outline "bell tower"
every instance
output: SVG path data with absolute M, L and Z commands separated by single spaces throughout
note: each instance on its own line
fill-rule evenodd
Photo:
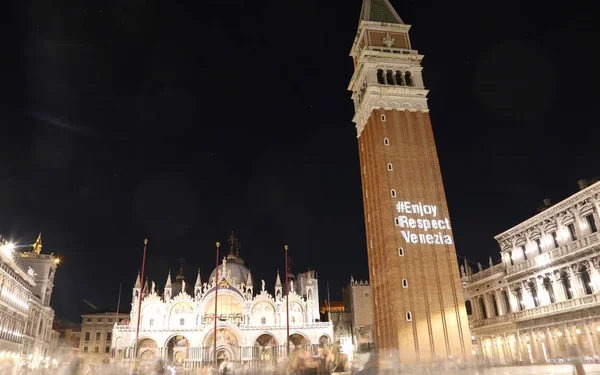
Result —
M 350 53 L 355 69 L 349 85 L 355 108 L 354 121 L 357 129 L 366 229 L 372 306 L 374 319 L 373 336 L 378 349 L 384 352 L 398 353 L 401 361 L 407 364 L 426 364 L 438 360 L 455 359 L 468 360 L 472 358 L 470 336 L 452 231 L 442 178 L 427 103 L 428 90 L 424 88 L 421 63 L 423 57 L 411 44 L 408 32 L 411 27 L 403 22 L 388 0 L 363 0 L 358 30 Z

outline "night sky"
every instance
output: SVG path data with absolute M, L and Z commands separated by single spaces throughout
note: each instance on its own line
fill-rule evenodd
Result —
M 289 244 L 294 270 L 317 269 L 323 300 L 328 280 L 332 299 L 341 299 L 341 289 L 351 278 L 367 278 L 366 247 L 358 153 L 352 103 L 347 88 L 353 69 L 349 53 L 358 24 L 361 0 L 280 1 L 204 0 L 194 6 L 138 0 L 68 2 L 14 1 L 3 43 L 0 115 L 2 146 L 0 150 L 0 233 L 21 244 L 33 243 L 41 230 L 45 252 L 54 252 L 65 259 L 57 274 L 52 304 L 59 317 L 79 322 L 85 298 L 101 309 L 116 308 L 119 283 L 123 282 L 123 306 L 128 310 L 132 285 L 140 268 L 144 237 L 149 238 L 147 272 L 162 290 L 169 268 L 176 274 L 180 257 L 186 258 L 185 274 L 192 283 L 199 267 L 205 281 L 215 264 L 214 245 L 234 231 L 242 245 L 240 252 L 257 281 L 263 278 L 272 290 L 277 269 L 284 270 L 284 244 Z M 599 36 L 590 10 L 576 2 L 554 6 L 547 2 L 428 1 L 391 1 L 411 31 L 412 46 L 423 54 L 425 86 L 431 90 L 429 102 L 458 254 L 487 265 L 489 254 L 499 260 L 499 247 L 492 237 L 533 215 L 545 197 L 557 201 L 577 191 L 576 180 L 596 177 L 598 152 L 597 88 L 600 83 L 596 49 Z

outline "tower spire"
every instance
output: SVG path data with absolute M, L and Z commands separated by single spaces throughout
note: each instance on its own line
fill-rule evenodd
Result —
M 363 0 L 362 8 L 361 10 L 360 21 L 366 21 L 390 23 L 401 24 L 405 24 L 402 20 L 391 4 L 389 0 Z
M 234 255 L 239 258 L 239 252 L 240 244 L 238 238 L 235 236 L 233 230 L 228 238 L 228 242 L 230 245 L 230 254 Z
M 36 241 L 32 246 L 33 247 L 32 252 L 36 252 L 34 253 L 40 254 L 42 249 L 42 233 L 40 232 Z
M 183 268 L 185 263 L 185 259 L 183 258 L 181 258 L 180 261 L 180 268 L 179 272 L 176 277 L 176 280 L 179 281 L 183 280 L 184 279 Z

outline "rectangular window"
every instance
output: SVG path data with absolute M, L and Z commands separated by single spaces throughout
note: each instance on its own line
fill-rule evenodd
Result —
M 573 241 L 577 239 L 575 228 L 573 223 L 571 223 L 567 225 L 568 231 L 569 229 L 570 236 Z
M 112 332 L 107 332 L 106 336 L 106 340 L 109 341 L 113 340 L 112 339 Z
M 85 341 L 89 341 L 90 339 L 90 332 L 86 332 L 85 335 L 84 341 L 85 339 Z
M 527 260 L 527 253 L 526 248 L 523 244 L 523 246 L 521 246 L 521 248 L 523 255 L 524 260 Z
M 88 351 L 88 347 L 84 347 L 83 350 L 84 353 L 87 353 Z
M 557 240 L 557 235 L 556 231 L 552 231 L 554 232 L 551 232 L 551 235 L 553 239 L 555 249 L 556 248 L 560 247 L 559 246 L 558 239 Z
M 95 335 L 95 340 L 98 341 L 101 339 L 101 333 L 99 332 L 98 331 Z
M 593 214 L 590 214 L 585 217 L 587 223 L 591 233 L 595 233 L 597 232 L 597 228 Z
M 94 349 L 94 353 L 99 353 L 99 347 L 95 347 Z
M 535 241 L 537 248 L 539 254 L 543 253 L 542 252 L 541 242 L 539 238 L 537 239 L 535 239 Z
M 105 347 L 105 353 L 110 353 L 110 346 L 106 346 L 108 347 Z
M 98 322 L 102 322 L 104 320 L 102 318 L 98 318 Z

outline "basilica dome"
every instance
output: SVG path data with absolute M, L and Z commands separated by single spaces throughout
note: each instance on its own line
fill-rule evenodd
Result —
M 248 276 L 250 273 L 249 269 L 245 267 L 243 259 L 234 253 L 232 252 L 225 258 L 227 259 L 226 263 L 225 268 L 227 275 L 224 275 L 223 272 L 224 267 L 222 263 L 218 266 L 219 272 L 219 279 L 225 276 L 232 282 L 234 281 L 239 284 L 242 283 L 246 284 L 247 282 Z M 209 279 L 210 284 L 211 283 L 216 273 L 216 269 L 211 272 Z M 252 284 L 254 282 L 251 276 Z

